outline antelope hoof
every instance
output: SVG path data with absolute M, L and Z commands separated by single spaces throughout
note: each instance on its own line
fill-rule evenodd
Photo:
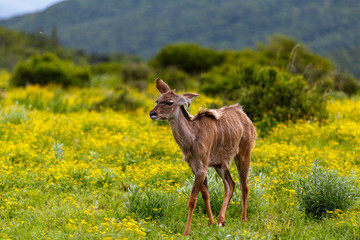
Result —
M 218 223 L 217 226 L 222 227 L 226 226 L 225 225 L 225 221 L 222 223 Z

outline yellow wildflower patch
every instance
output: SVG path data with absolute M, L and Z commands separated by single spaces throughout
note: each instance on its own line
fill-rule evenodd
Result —
M 88 106 L 102 99 L 107 90 L 99 89 L 72 89 L 62 93 L 60 101 L 70 111 L 58 112 L 51 110 L 47 104 L 57 98 L 57 91 L 64 91 L 55 86 L 44 88 L 37 86 L 29 86 L 23 89 L 10 90 L 1 102 L 0 131 L 0 238 L 15 239 L 29 231 L 34 238 L 73 239 L 139 239 L 146 238 L 148 234 L 165 239 L 179 238 L 179 233 L 186 221 L 187 194 L 178 190 L 192 180 L 192 174 L 187 164 L 183 162 L 181 152 L 173 139 L 169 125 L 151 121 L 147 115 L 154 101 L 144 97 L 144 107 L 132 112 L 117 112 L 108 109 L 101 111 L 90 111 L 79 106 Z M 250 190 L 250 198 L 265 188 L 266 192 L 262 198 L 269 204 L 277 205 L 282 194 L 287 201 L 280 206 L 297 212 L 298 208 L 294 188 L 292 184 L 294 174 L 307 175 L 314 161 L 319 159 L 324 167 L 336 170 L 343 175 L 355 174 L 360 179 L 360 100 L 331 101 L 327 106 L 331 116 L 325 123 L 301 121 L 295 123 L 279 124 L 266 136 L 258 140 L 252 154 L 250 186 L 258 186 Z M 155 217 L 143 215 L 143 220 L 125 208 L 130 185 L 135 185 L 140 189 L 152 189 L 165 195 L 172 195 L 174 200 L 183 203 L 176 214 L 183 214 L 183 222 L 171 223 L 179 227 L 174 230 L 155 218 L 169 210 L 157 206 L 152 208 Z M 240 238 L 279 238 L 273 232 L 281 232 L 285 227 L 274 220 L 271 213 L 257 212 L 256 204 L 262 204 L 249 201 L 249 222 L 264 218 L 264 228 L 251 230 L 252 225 L 241 225 L 245 229 L 228 234 Z M 356 209 L 341 213 L 334 211 L 330 220 L 334 228 L 341 228 L 347 226 L 359 229 L 360 212 Z M 221 105 L 220 101 L 201 96 L 191 107 L 193 115 L 201 106 L 205 108 L 211 103 Z M 240 216 L 231 212 L 241 212 L 240 198 L 229 205 L 230 219 Z M 207 228 L 206 220 L 202 226 L 195 218 L 207 215 L 200 211 L 195 213 L 194 230 Z M 212 204 L 221 207 L 221 200 L 212 198 L 217 190 L 210 193 Z M 231 172 L 238 188 L 239 183 L 234 165 L 231 165 Z M 16 121 L 9 118 L 10 111 L 20 120 Z M 134 92 L 140 98 L 147 95 Z M 260 172 L 265 176 L 259 181 Z M 167 217 L 177 219 L 171 213 Z M 262 232 L 271 231 L 269 236 Z M 289 229 L 293 223 L 286 223 Z M 223 196 L 223 191 L 216 196 Z M 240 217 L 233 222 L 240 222 Z M 152 96 L 158 93 L 150 92 Z

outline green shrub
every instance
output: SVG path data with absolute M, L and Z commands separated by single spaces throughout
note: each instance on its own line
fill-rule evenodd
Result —
M 90 79 L 90 87 L 101 88 L 120 89 L 123 85 L 123 79 L 117 74 L 98 74 L 100 75 L 96 75 Z
M 93 66 L 92 67 L 93 76 L 90 81 L 90 86 L 92 87 L 111 88 L 116 89 L 120 88 L 123 84 L 123 80 L 121 74 L 122 76 L 123 65 L 122 63 L 114 62 L 107 62 L 103 63 L 99 63 Z
M 91 67 L 94 74 L 95 75 L 110 74 L 119 75 L 122 70 L 122 65 L 121 63 L 111 62 L 107 62 L 103 63 L 99 63 Z
M 295 181 L 296 194 L 300 202 L 300 208 L 308 215 L 316 217 L 320 217 L 326 215 L 330 211 L 334 212 L 338 209 L 343 211 L 347 209 L 355 202 L 359 195 L 358 188 L 355 183 L 356 179 L 355 177 L 340 176 L 336 170 L 329 171 L 320 166 L 318 161 L 315 161 L 307 178 L 303 177 Z
M 302 74 L 306 80 L 310 83 L 316 82 L 320 80 L 327 75 L 335 70 L 334 64 L 330 61 L 324 58 L 313 53 L 306 49 L 303 44 L 297 42 L 293 39 L 282 35 L 273 35 L 269 40 L 267 44 L 259 44 L 258 49 L 259 53 L 267 58 L 265 65 L 275 66 L 283 70 L 287 70 L 289 73 L 298 74 Z
M 224 187 L 223 182 L 219 175 L 216 172 L 214 168 L 209 168 L 207 176 L 208 187 L 210 196 L 210 200 L 212 212 L 215 218 L 220 211 L 222 206 L 224 195 Z M 191 175 L 177 191 L 180 196 L 184 196 L 188 197 L 192 190 L 194 182 L 194 175 Z M 206 215 L 206 210 L 205 203 L 202 197 L 200 192 L 198 195 L 198 197 L 195 209 L 195 214 L 198 213 Z M 182 204 L 186 204 L 183 206 L 187 206 L 187 201 L 182 200 Z
M 3 124 L 10 123 L 15 124 L 19 124 L 27 120 L 28 118 L 28 113 L 24 106 L 20 106 L 17 104 L 12 106 L 11 106 L 4 109 L 0 110 L 0 123 Z
M 129 88 L 123 87 L 123 88 L 111 93 L 102 100 L 94 104 L 93 109 L 96 110 L 100 110 L 110 108 L 117 111 L 118 110 L 135 110 L 139 108 L 144 107 L 144 101 L 140 97 L 135 95 Z
M 195 44 L 185 44 L 181 43 L 183 44 L 168 45 L 161 49 L 157 55 L 153 58 L 151 62 L 153 66 L 166 68 L 171 66 L 182 70 L 188 73 L 198 73 L 202 72 L 207 71 L 214 66 L 222 64 L 225 60 L 225 56 L 221 53 L 216 52 L 216 51 L 211 49 L 203 48 Z
M 54 154 L 54 159 L 57 160 L 63 160 L 65 153 L 63 149 L 64 144 L 62 143 L 60 143 L 54 142 L 52 146 Z
M 66 92 L 65 90 L 60 88 L 56 88 L 55 90 L 54 88 L 54 94 L 53 98 L 45 100 L 43 98 L 43 92 L 41 91 L 36 92 L 33 94 L 27 94 L 24 96 L 19 97 L 15 97 L 14 100 L 28 109 L 48 110 L 49 111 L 56 113 L 62 113 L 80 110 L 81 106 L 70 106 L 69 103 L 68 99 L 66 97 Z
M 51 83 L 54 84 L 58 84 L 65 87 L 70 86 L 83 86 L 89 83 L 90 77 L 90 72 L 89 68 L 85 67 L 75 66 L 72 62 L 59 59 L 57 56 L 51 53 L 46 53 L 42 55 L 35 55 L 31 57 L 26 61 L 18 63 L 14 71 L 14 73 L 10 81 L 11 85 L 16 86 L 24 86 L 29 84 L 33 84 L 46 85 Z
M 229 65 L 224 65 L 213 70 L 201 76 L 202 87 L 199 89 L 207 95 L 222 97 L 225 101 L 234 102 L 239 102 L 243 107 L 245 111 L 252 120 L 258 122 L 260 130 L 265 131 L 278 122 L 300 119 L 323 119 L 327 117 L 326 106 L 326 100 L 324 96 L 324 90 L 309 86 L 302 76 L 294 75 L 280 70 L 274 67 L 265 67 L 254 65 L 247 66 L 240 68 Z
M 141 90 L 142 90 L 146 89 L 147 85 L 148 77 L 152 70 L 147 64 L 140 62 L 128 62 L 124 64 L 122 71 L 122 75 L 124 82 L 130 86 L 135 87 Z
M 180 91 L 184 91 L 188 89 L 193 89 L 197 87 L 198 87 L 197 81 L 193 79 L 190 75 L 183 71 L 174 67 L 169 67 L 167 68 L 161 69 L 157 71 L 157 76 L 155 77 L 159 77 L 162 79 L 166 80 L 167 84 L 172 88 Z M 153 76 L 151 79 L 152 83 L 154 79 L 154 77 Z
M 264 173 L 260 172 L 257 179 L 255 179 L 255 176 L 253 171 L 251 169 L 249 178 L 251 195 L 249 193 L 248 200 L 248 210 L 247 208 L 248 214 L 256 214 L 258 215 L 266 211 L 269 207 L 268 200 L 267 202 L 268 194 L 268 188 L 264 187 L 266 186 L 266 180 L 267 176 Z M 239 190 L 239 194 L 237 196 L 237 202 L 240 203 L 240 199 L 241 195 Z M 236 201 L 235 197 L 233 201 Z
M 135 213 L 138 218 L 144 219 L 149 218 L 156 219 L 160 219 L 166 217 L 166 214 L 169 213 L 168 209 L 175 200 L 173 195 L 150 189 L 143 190 L 133 185 L 128 189 L 127 200 L 125 206 L 129 212 Z
M 334 76 L 334 90 L 343 92 L 350 96 L 353 95 L 355 95 L 360 89 L 360 82 L 354 77 L 348 74 L 345 74 L 339 73 Z

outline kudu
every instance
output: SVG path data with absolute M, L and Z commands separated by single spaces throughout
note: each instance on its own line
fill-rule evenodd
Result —
M 248 175 L 250 164 L 251 152 L 254 146 L 256 137 L 256 131 L 251 121 L 247 116 L 239 105 L 234 105 L 215 110 L 215 109 L 201 111 L 196 116 L 191 116 L 186 109 L 190 104 L 191 100 L 201 95 L 190 93 L 179 95 L 158 77 L 155 81 L 156 87 L 161 94 L 160 98 L 156 101 L 157 105 L 150 113 L 150 118 L 154 120 L 167 120 L 170 124 L 174 138 L 183 153 L 184 159 L 190 167 L 195 175 L 195 179 L 188 203 L 188 217 L 184 235 L 189 235 L 191 222 L 194 209 L 196 205 L 198 194 L 200 190 L 204 200 L 207 214 L 210 224 L 214 224 L 210 203 L 210 199 L 207 181 L 207 175 L 208 167 L 213 167 L 223 180 L 225 193 L 222 207 L 217 220 L 218 226 L 224 226 L 225 214 L 234 190 L 235 184 L 230 174 L 229 167 L 230 161 L 234 158 L 238 173 L 241 185 L 242 201 L 242 221 L 246 221 L 247 213 L 247 200 L 249 188 L 248 181 Z

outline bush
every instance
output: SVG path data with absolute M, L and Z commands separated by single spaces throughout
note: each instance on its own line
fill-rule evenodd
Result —
M 360 82 L 354 77 L 348 74 L 339 73 L 334 76 L 334 90 L 343 92 L 350 96 L 353 95 L 355 95 L 360 89 Z
M 222 206 L 224 195 L 224 187 L 223 182 L 220 177 L 213 168 L 209 168 L 208 174 L 207 175 L 207 179 L 210 197 L 211 207 L 212 211 L 215 217 L 220 211 Z M 183 196 L 188 196 L 191 192 L 193 187 L 194 181 L 194 176 L 190 176 L 182 186 L 181 188 L 177 190 L 178 193 Z M 205 203 L 201 195 L 201 193 L 199 193 L 199 194 L 195 210 L 195 213 L 206 214 L 206 208 Z
M 160 77 L 161 79 L 165 79 L 168 85 L 172 88 L 180 91 L 184 91 L 188 89 L 192 89 L 197 87 L 196 80 L 192 79 L 187 73 L 181 70 L 174 67 L 167 67 L 169 68 L 162 69 L 158 71 L 157 72 L 157 76 L 155 77 Z M 151 80 L 153 82 L 154 77 L 152 77 Z
M 89 82 L 90 78 L 90 72 L 89 68 L 76 66 L 70 61 L 65 61 L 60 59 L 55 55 L 51 53 L 46 53 L 42 55 L 35 55 L 31 57 L 27 61 L 18 63 L 16 67 L 13 75 L 11 79 L 11 85 L 16 86 L 25 86 L 29 84 L 33 84 L 46 85 L 51 83 L 60 85 L 64 87 L 71 86 L 84 86 Z
M 118 74 L 100 74 L 92 77 L 90 81 L 90 87 L 101 88 L 120 89 L 122 88 L 124 83 L 122 78 L 120 78 Z
M 60 88 L 52 89 L 42 89 L 37 86 L 32 87 L 27 87 L 26 94 L 15 97 L 13 100 L 22 105 L 27 109 L 32 109 L 45 110 L 50 111 L 56 113 L 62 113 L 74 111 L 80 109 L 80 106 L 71 106 L 66 96 L 66 91 Z
M 316 160 L 312 167 L 309 176 L 305 178 L 303 177 L 297 180 L 295 185 L 297 197 L 299 198 L 300 204 L 300 208 L 308 215 L 315 217 L 321 217 L 330 211 L 334 212 L 338 209 L 343 211 L 349 208 L 359 196 L 359 192 L 355 182 L 357 178 L 353 177 L 340 176 L 335 170 L 331 171 L 328 171 L 320 166 Z
M 190 74 L 203 72 L 207 71 L 214 66 L 219 65 L 223 63 L 225 59 L 225 55 L 221 53 L 216 52 L 215 50 L 203 48 L 195 44 L 179 44 L 175 45 L 168 45 L 161 49 L 159 53 L 152 59 L 151 64 L 155 67 L 162 67 L 164 68 L 172 66 L 182 70 Z
M 263 67 L 255 65 L 251 65 L 246 67 L 238 68 L 229 65 L 225 65 L 201 76 L 202 85 L 201 91 L 208 95 L 215 96 L 221 96 L 224 100 L 232 102 L 238 102 L 243 106 L 245 111 L 252 120 L 260 122 L 258 126 L 262 131 L 266 131 L 277 122 L 282 121 L 296 120 L 301 118 L 306 119 L 323 119 L 327 117 L 326 106 L 326 100 L 324 97 L 324 90 L 309 86 L 302 76 L 293 75 L 273 67 Z
M 27 120 L 28 118 L 28 113 L 24 106 L 20 106 L 17 104 L 12 106 L 11 106 L 4 109 L 0 110 L 0 124 L 5 124 L 10 123 L 15 124 L 19 124 Z
M 291 73 L 296 74 L 303 74 L 305 79 L 310 83 L 317 82 L 330 73 L 334 71 L 335 67 L 330 61 L 311 52 L 306 49 L 302 44 L 295 41 L 295 40 L 282 35 L 273 35 L 269 40 L 268 44 L 258 44 L 258 51 L 264 56 L 266 56 L 268 65 L 275 66 L 281 69 L 286 70 Z
M 122 69 L 122 65 L 121 63 L 111 62 L 101 62 L 103 63 L 99 63 L 93 66 L 92 65 L 92 70 L 94 74 L 94 75 L 98 75 L 109 74 L 118 75 L 121 73 Z
M 151 68 L 146 64 L 141 62 L 140 63 L 136 62 L 129 62 L 125 63 L 122 70 L 122 74 L 124 82 L 125 83 L 133 87 L 135 87 L 141 90 L 142 90 L 146 89 L 148 77 L 151 72 Z
M 135 213 L 138 218 L 145 219 L 147 218 L 158 219 L 164 218 L 169 213 L 168 209 L 175 200 L 173 195 L 150 189 L 142 190 L 136 186 L 132 185 L 128 191 L 127 200 L 125 206 L 129 212 Z
M 133 91 L 132 92 L 130 88 L 124 87 L 117 91 L 112 93 L 107 96 L 102 100 L 96 103 L 92 108 L 93 110 L 97 110 L 97 111 L 105 109 L 121 110 L 134 110 L 138 109 L 142 107 L 146 107 L 146 103 L 144 103 L 144 99 L 140 97 L 143 97 L 135 94 L 137 93 Z

